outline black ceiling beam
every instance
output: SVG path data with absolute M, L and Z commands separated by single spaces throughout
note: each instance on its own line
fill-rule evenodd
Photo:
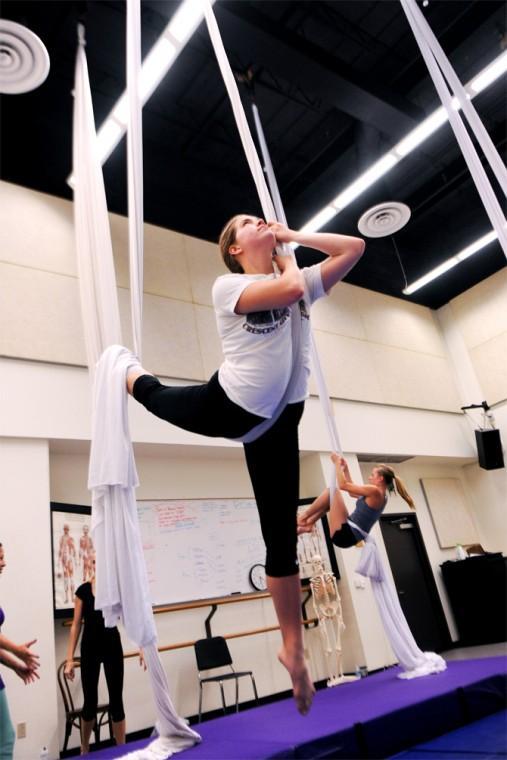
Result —
M 382 53 L 386 53 L 391 57 L 395 56 L 400 66 L 404 59 L 399 54 L 397 49 L 378 39 L 376 35 L 371 34 L 358 23 L 351 22 L 339 9 L 339 3 L 315 3 L 314 0 L 298 0 L 298 6 L 307 7 L 309 13 L 320 19 L 322 24 L 327 26 L 331 23 L 339 28 L 341 34 L 350 40 L 371 52 L 374 51 L 378 56 Z
M 270 69 L 292 83 L 297 76 L 297 84 L 304 90 L 312 92 L 314 96 L 335 107 L 357 120 L 371 125 L 394 139 L 414 127 L 423 115 L 421 110 L 393 92 L 380 91 L 378 87 L 373 91 L 372 82 L 338 61 L 332 56 L 294 32 L 281 27 L 246 3 L 227 2 L 215 5 L 215 12 L 227 51 L 243 58 L 250 57 L 250 62 Z M 251 61 L 253 55 L 257 60 Z
M 300 98 L 296 93 L 295 88 L 291 85 L 284 87 L 282 83 L 275 82 L 266 76 L 265 69 L 254 75 L 253 89 L 247 90 L 243 84 L 238 84 L 240 95 L 248 118 L 250 118 L 251 102 L 257 100 L 257 95 L 261 94 L 258 105 L 262 115 L 262 94 L 272 95 L 274 92 L 280 99 L 280 103 L 291 103 L 310 113 L 321 114 L 321 108 L 308 97 L 304 97 L 304 93 L 299 90 Z M 209 108 L 201 124 L 196 127 L 195 131 L 189 138 L 183 149 L 187 150 L 190 146 L 194 146 L 203 140 L 210 138 L 209 123 L 226 102 L 226 113 L 231 113 L 227 94 L 220 81 L 218 87 L 220 94 L 219 100 Z M 350 121 L 334 109 L 331 109 L 324 119 L 333 124 L 333 131 L 337 129 L 343 130 Z M 202 67 L 207 66 L 212 59 L 202 56 Z M 233 68 L 233 74 L 242 76 L 245 72 Z M 251 129 L 255 132 L 252 119 L 250 119 Z
M 349 150 L 354 138 L 354 125 L 348 125 L 343 129 L 337 129 L 334 137 L 320 155 L 315 157 L 306 167 L 296 175 L 287 180 L 282 187 L 284 197 L 287 203 L 294 203 L 305 205 L 306 201 L 316 196 L 324 200 L 319 189 L 320 178 L 325 175 L 323 182 L 327 185 L 329 179 L 328 170 L 334 171 L 344 153 Z
M 277 170 L 283 197 L 288 202 L 304 190 L 307 185 L 317 179 L 329 164 L 343 150 L 347 149 L 353 139 L 353 124 L 336 110 L 332 110 L 322 120 L 314 130 L 312 134 L 306 135 L 292 151 L 286 162 L 279 160 Z M 321 140 L 319 149 L 315 150 L 313 146 L 313 137 L 316 132 L 322 133 L 327 137 L 326 141 Z M 272 158 L 276 158 L 275 153 Z
M 293 183 L 287 183 L 285 191 L 285 199 L 290 202 L 297 217 L 301 217 L 301 223 L 305 222 L 315 213 L 327 203 L 331 201 L 337 194 L 355 180 L 360 173 L 365 170 L 392 147 L 390 143 L 379 141 L 377 150 L 373 151 L 363 143 L 362 137 L 358 134 L 357 125 L 352 125 L 339 134 L 322 154 L 308 176 L 298 176 Z

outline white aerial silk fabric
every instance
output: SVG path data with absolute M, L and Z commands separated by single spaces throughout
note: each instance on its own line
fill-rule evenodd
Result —
M 356 524 L 349 520 L 348 524 L 360 532 L 365 542 L 356 570 L 357 573 L 369 578 L 378 609 L 388 640 L 399 663 L 403 670 L 398 677 L 404 679 L 410 679 L 444 671 L 447 667 L 444 659 L 434 652 L 423 652 L 417 645 L 408 625 L 400 604 L 396 590 L 389 575 L 385 571 L 375 540 L 372 535 L 364 532 Z
M 132 319 L 133 349 L 141 363 L 142 360 L 143 263 L 144 259 L 143 222 L 143 159 L 142 136 L 142 106 L 139 85 L 141 61 L 140 0 L 127 0 L 127 97 L 128 109 L 127 142 L 128 196 L 129 260 L 130 274 L 130 298 Z
M 97 151 L 95 127 L 85 51 L 84 28 L 78 25 L 78 48 L 76 58 L 73 113 L 74 135 L 73 143 L 75 239 L 83 326 L 88 366 L 92 374 L 98 358 L 107 345 L 121 342 L 121 330 L 107 206 L 101 166 Z
M 403 1 L 410 16 L 410 23 L 413 30 L 417 28 L 416 40 L 420 37 L 424 39 L 453 91 L 462 111 L 466 117 L 480 145 L 503 192 L 507 197 L 507 170 L 496 148 L 476 111 L 474 106 L 446 56 L 441 46 L 417 4 L 411 0 Z
M 201 740 L 176 713 L 169 696 L 167 681 L 157 650 L 156 635 L 136 510 L 135 489 L 138 483 L 128 426 L 126 381 L 126 370 L 136 361 L 129 352 L 116 344 L 121 340 L 117 293 L 103 180 L 96 144 L 96 136 L 85 54 L 83 33 L 81 28 L 76 62 L 73 147 L 74 195 L 76 246 L 80 276 L 81 303 L 88 363 L 95 380 L 93 398 L 92 442 L 88 485 L 92 493 L 92 528 L 97 557 L 96 608 L 102 610 L 106 625 L 113 626 L 122 620 L 129 637 L 144 650 L 158 715 L 157 728 L 161 736 L 156 747 L 163 746 L 166 757 Z
M 138 481 L 128 424 L 128 397 L 126 389 L 126 376 L 128 368 L 137 362 L 136 356 L 122 346 L 112 345 L 104 351 L 97 365 L 94 390 L 92 439 L 88 485 L 92 492 L 92 528 L 97 555 L 96 607 L 102 610 L 106 626 L 114 626 L 121 619 L 130 638 L 143 648 L 158 715 L 157 730 L 164 739 L 163 750 L 172 749 L 168 755 L 195 744 L 201 739 L 176 712 L 170 698 L 167 680 L 157 649 L 157 639 L 137 514 L 135 491 Z
M 266 183 L 263 172 L 244 111 L 234 75 L 230 66 L 223 44 L 211 3 L 207 0 L 201 0 L 210 37 L 219 66 L 229 97 L 247 161 L 256 186 L 259 198 L 266 220 L 272 220 L 277 218 L 275 208 Z M 292 249 L 286 247 L 283 252 L 288 254 L 293 255 Z
M 143 648 L 155 642 L 156 632 L 149 595 L 147 578 L 137 517 L 135 490 L 139 483 L 130 439 L 125 378 L 128 367 L 132 365 L 132 355 L 124 347 L 112 345 L 104 351 L 97 365 L 93 393 L 92 437 L 88 481 L 93 499 L 92 525 L 97 556 L 96 607 L 102 610 L 106 626 L 112 627 L 121 619 L 130 638 Z
M 500 245 L 507 257 L 507 222 L 472 141 L 464 125 L 460 113 L 452 106 L 452 99 L 446 80 L 468 121 L 503 191 L 507 196 L 507 172 L 473 105 L 468 99 L 465 91 L 419 8 L 414 0 L 400 0 L 402 6 L 446 112 L 450 123 L 491 223 L 497 234 Z

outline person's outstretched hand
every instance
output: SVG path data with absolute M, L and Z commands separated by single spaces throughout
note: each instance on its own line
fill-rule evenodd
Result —
M 39 679 L 39 676 L 35 668 L 32 668 L 21 662 L 20 665 L 14 668 L 14 671 L 23 682 L 27 685 L 30 683 L 35 682 L 36 679 Z
M 31 651 L 30 647 L 37 642 L 37 638 L 31 641 L 24 644 L 20 645 L 16 648 L 15 655 L 26 664 L 29 668 L 34 669 L 39 666 L 39 655 L 38 655 Z

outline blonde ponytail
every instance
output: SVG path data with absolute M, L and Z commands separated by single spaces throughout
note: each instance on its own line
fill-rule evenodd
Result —
M 415 503 L 410 495 L 407 491 L 403 482 L 398 476 L 394 476 L 394 481 L 397 493 L 404 499 L 411 509 L 415 510 Z
M 381 464 L 376 467 L 383 478 L 387 487 L 388 492 L 391 493 L 395 491 L 401 496 L 410 507 L 410 508 L 415 510 L 415 504 L 412 498 L 406 489 L 402 480 L 397 476 L 396 476 L 393 468 L 386 464 Z

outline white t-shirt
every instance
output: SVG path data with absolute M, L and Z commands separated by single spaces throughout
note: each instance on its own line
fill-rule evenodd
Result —
M 272 416 L 287 387 L 292 372 L 292 352 L 291 311 L 289 307 L 245 314 L 235 314 L 235 308 L 242 293 L 252 282 L 265 279 L 274 279 L 275 275 L 231 274 L 216 278 L 212 291 L 218 330 L 225 359 L 219 370 L 219 382 L 230 400 L 252 413 L 267 418 Z M 299 305 L 301 317 L 301 344 L 299 362 L 299 373 L 287 403 L 295 403 L 305 399 L 308 394 L 308 377 L 310 373 L 310 319 L 302 300 Z M 325 294 L 321 274 L 321 263 L 301 270 L 304 276 L 310 304 Z

